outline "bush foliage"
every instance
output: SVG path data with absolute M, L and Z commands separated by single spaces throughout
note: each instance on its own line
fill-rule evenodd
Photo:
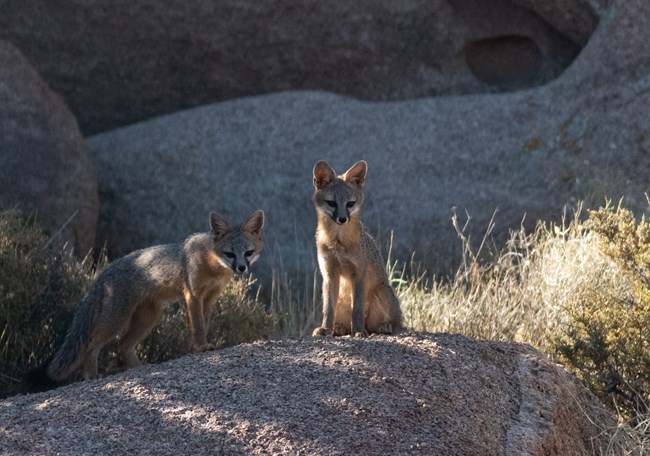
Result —
M 48 245 L 46 233 L 38 227 L 33 217 L 24 217 L 12 212 L 0 212 L 0 313 L 0 363 L 2 374 L 0 378 L 0 397 L 18 391 L 22 374 L 28 367 L 43 361 L 61 342 L 66 328 L 72 318 L 74 308 L 93 278 L 93 268 L 90 259 L 78 262 L 62 248 Z
M 630 211 L 623 208 L 608 206 L 589 213 L 588 228 L 598 235 L 600 248 L 610 258 L 614 260 L 620 280 L 616 287 L 590 289 L 580 296 L 566 308 L 568 319 L 557 342 L 556 350 L 561 361 L 572 368 L 587 385 L 608 404 L 619 409 L 628 417 L 647 413 L 650 399 L 650 225 L 643 217 L 639 222 Z
M 387 266 L 402 306 L 406 327 L 423 331 L 457 332 L 475 337 L 528 343 L 550 354 L 574 372 L 593 392 L 641 431 L 625 438 L 638 439 L 645 448 L 650 422 L 648 407 L 650 399 L 650 223 L 620 206 L 607 205 L 584 216 L 580 210 L 558 225 L 539 224 L 533 232 L 514 231 L 504 249 L 487 249 L 491 226 L 476 252 L 454 215 L 453 221 L 464 250 L 463 260 L 454 277 L 436 278 L 417 273 L 409 277 L 389 259 Z M 47 247 L 47 237 L 32 219 L 0 212 L 0 333 L 1 395 L 12 393 L 22 371 L 44 360 L 60 343 L 78 300 L 94 278 L 93 264 L 89 261 L 77 262 L 63 251 Z M 209 341 L 216 346 L 227 346 L 271 335 L 295 336 L 309 333 L 320 312 L 318 296 L 310 291 L 296 294 L 288 280 L 276 281 L 269 311 L 252 293 L 252 280 L 234 281 L 222 296 L 210 324 Z M 185 306 L 178 303 L 166 306 L 159 324 L 138 352 L 144 362 L 161 362 L 191 351 Z M 114 351 L 109 348 L 103 355 L 103 364 L 110 373 L 120 368 Z

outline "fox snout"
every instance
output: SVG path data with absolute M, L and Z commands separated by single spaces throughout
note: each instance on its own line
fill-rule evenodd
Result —
M 248 269 L 247 265 L 243 264 L 239 264 L 234 267 L 233 268 L 233 272 L 239 275 L 240 275 L 244 274 L 247 270 Z
M 234 273 L 238 275 L 242 275 L 249 271 L 250 265 L 253 259 L 250 254 L 246 256 L 240 257 L 239 255 L 235 255 L 229 252 L 223 254 L 226 256 L 225 261 L 221 261 L 226 266 L 230 268 Z
M 326 198 L 324 206 L 320 206 L 320 209 L 330 217 L 335 223 L 339 225 L 343 225 L 347 223 L 351 220 L 351 211 L 357 202 L 353 201 L 338 202 L 333 200 L 327 200 Z

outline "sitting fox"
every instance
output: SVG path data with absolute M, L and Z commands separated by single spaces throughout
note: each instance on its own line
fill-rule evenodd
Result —
M 207 325 L 218 298 L 234 274 L 246 273 L 259 256 L 263 246 L 262 230 L 264 223 L 264 213 L 258 209 L 239 227 L 233 227 L 217 213 L 210 213 L 211 232 L 194 234 L 181 243 L 156 246 L 136 251 L 113 262 L 101 273 L 82 300 L 61 346 L 49 361 L 28 373 L 25 379 L 28 386 L 35 390 L 50 388 L 62 383 L 82 365 L 84 379 L 96 377 L 98 353 L 106 344 L 120 335 L 118 349 L 128 368 L 141 365 L 134 348 L 151 330 L 158 321 L 163 303 L 184 298 L 187 306 L 193 350 L 199 352 L 212 348 L 206 341 Z
M 402 327 L 402 316 L 398 300 L 389 282 L 382 257 L 376 243 L 359 219 L 364 196 L 363 191 L 368 164 L 364 161 L 357 162 L 345 173 L 339 177 L 326 161 L 318 161 L 313 170 L 313 182 L 315 189 L 313 199 L 317 212 L 318 221 L 316 237 L 319 267 L 322 275 L 323 320 L 322 325 L 314 330 L 313 335 L 343 335 L 366 336 L 370 333 L 390 334 Z

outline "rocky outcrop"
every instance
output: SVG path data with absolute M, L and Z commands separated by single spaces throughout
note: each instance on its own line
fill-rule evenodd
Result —
M 346 1 L 278 0 L 261 2 L 252 0 L 203 0 L 186 3 L 169 0 L 118 0 L 110 2 L 41 2 L 37 0 L 0 1 L 0 37 L 11 41 L 27 55 L 54 90 L 63 94 L 87 135 L 155 116 L 206 103 L 285 90 L 323 90 L 367 100 L 399 100 L 436 95 L 482 93 L 537 86 L 555 78 L 571 63 L 596 27 L 599 17 L 591 2 L 583 0 L 545 2 L 534 0 L 501 0 L 488 2 L 473 0 Z
M 9 43 L 0 41 L 0 209 L 15 209 L 34 215 L 58 240 L 69 243 L 80 257 L 85 256 L 94 245 L 99 208 L 96 175 L 85 144 L 75 119 L 59 96 L 53 93 L 21 53 Z
M 607 432 L 615 424 L 600 403 L 568 374 L 529 346 L 473 340 L 455 335 L 409 334 L 395 337 L 347 338 L 314 338 L 255 343 L 183 358 L 159 365 L 147 365 L 103 379 L 75 384 L 51 392 L 11 398 L 0 402 L 0 446 L 15 455 L 52 453 L 135 454 L 383 454 L 528 455 L 532 456 L 601 454 L 607 442 Z

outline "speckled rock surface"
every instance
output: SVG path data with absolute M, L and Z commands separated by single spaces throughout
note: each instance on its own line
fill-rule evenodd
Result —
M 332 455 L 355 454 L 554 455 L 587 455 L 600 449 L 605 435 L 600 432 L 613 423 L 598 401 L 561 369 L 529 347 L 512 344 L 478 341 L 455 335 L 407 334 L 398 336 L 361 339 L 339 338 L 313 338 L 256 343 L 183 358 L 157 365 L 148 365 L 103 379 L 74 384 L 46 393 L 14 397 L 0 402 L 0 446 L 2 454 L 315 454 Z

